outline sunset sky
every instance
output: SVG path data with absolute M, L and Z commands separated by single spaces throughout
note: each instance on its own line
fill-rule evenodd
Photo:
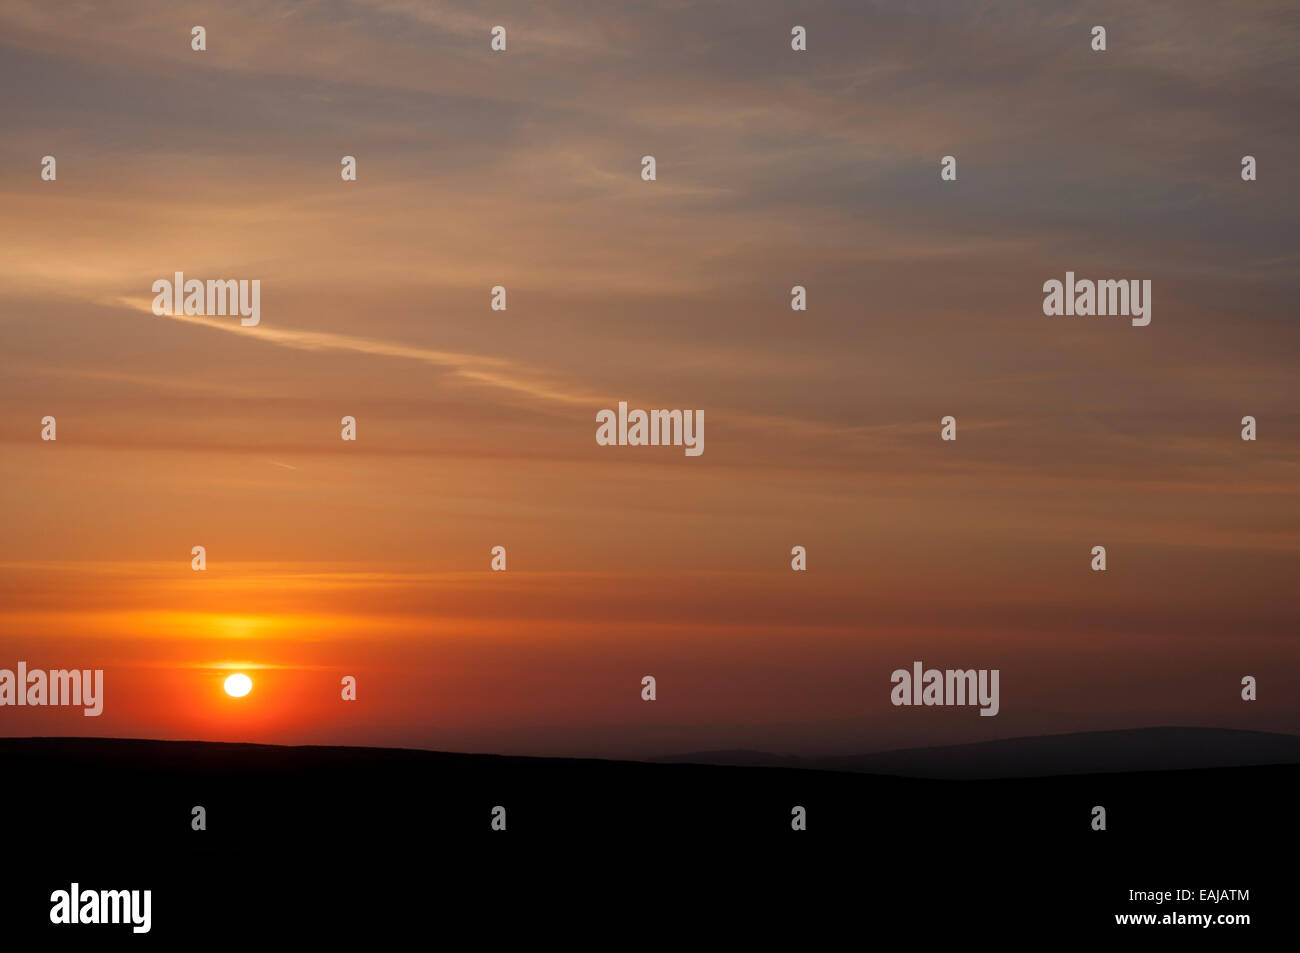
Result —
M 106 710 L 0 708 L 0 733 L 406 746 L 506 753 L 637 757 L 720 747 L 819 754 L 1075 730 L 1178 723 L 1300 732 L 1300 416 L 1298 401 L 1300 9 L 1276 3 L 816 3 L 354 2 L 57 4 L 4 0 L 0 27 L 0 667 L 104 668 Z M 889 673 L 918 659 L 937 667 L 1001 669 L 1001 714 L 891 707 Z M 189 277 L 261 279 L 261 323 L 153 315 L 151 284 L 179 270 Z M 596 446 L 595 414 L 623 399 L 633 407 L 704 409 L 706 451 Z M 1044 317 L 1042 283 L 1065 275 L 1152 280 L 1152 320 Z M 220 691 L 230 670 L 252 675 L 254 692 L 236 701 Z M 1089 50 L 1091 25 L 1107 25 L 1108 51 Z M 808 572 L 790 571 L 791 546 L 808 547 Z M 808 28 L 808 53 L 790 51 L 792 25 Z M 1107 546 L 1108 572 L 1089 571 L 1092 546 Z M 509 310 L 490 311 L 490 287 L 507 286 Z M 939 181 L 941 156 L 957 157 L 958 181 Z M 339 700 L 341 676 L 357 676 L 358 701 Z M 1259 677 L 1259 701 L 1240 701 L 1245 674 Z M 508 548 L 508 572 L 488 571 L 495 545 Z M 358 181 L 340 181 L 341 156 L 357 157 Z M 496 23 L 508 28 L 508 52 L 488 49 Z M 794 284 L 808 287 L 808 311 L 790 311 Z M 1258 157 L 1259 181 L 1241 181 L 1244 154 Z M 658 701 L 640 700 L 644 674 L 657 676 Z M 207 547 L 208 571 L 190 570 L 192 546 Z M 946 414 L 958 418 L 958 441 L 938 439 Z M 1258 441 L 1239 439 L 1245 414 L 1258 418 Z M 340 440 L 342 416 L 358 419 L 358 441 Z M 40 180 L 42 156 L 57 157 L 57 181 Z M 40 440 L 43 416 L 57 417 L 58 441 Z M 207 51 L 189 49 L 193 25 L 207 28 Z M 640 180 L 645 154 L 657 157 L 657 182 Z

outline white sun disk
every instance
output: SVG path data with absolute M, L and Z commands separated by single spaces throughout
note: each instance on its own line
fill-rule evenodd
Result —
M 251 679 L 247 676 L 241 673 L 231 674 L 225 681 L 224 686 L 226 693 L 234 697 L 241 697 L 246 695 L 251 691 L 252 685 Z

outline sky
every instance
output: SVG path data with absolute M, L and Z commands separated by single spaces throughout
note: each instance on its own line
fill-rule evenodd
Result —
M 736 747 L 814 755 L 1077 730 L 1180 724 L 1300 732 L 1300 459 L 1297 184 L 1300 8 L 1284 3 L 516 3 L 371 2 L 54 4 L 4 0 L 0 23 L 0 667 L 104 668 L 105 712 L 0 707 L 0 735 L 81 735 L 396 746 L 619 758 Z M 917 660 L 939 667 L 1000 669 L 1001 712 L 891 706 L 890 673 Z M 151 283 L 174 274 L 261 280 L 261 321 L 153 315 Z M 597 446 L 595 413 L 625 400 L 631 407 L 703 409 L 706 449 Z M 1044 316 L 1042 284 L 1065 276 L 1151 280 L 1153 320 Z M 250 673 L 255 690 L 237 701 L 220 690 L 229 671 Z M 1258 701 L 1240 700 L 1241 676 L 1259 677 Z M 489 571 L 491 547 L 507 547 L 508 571 Z M 808 52 L 789 49 L 793 25 L 807 27 Z M 1090 49 L 1092 25 L 1107 26 L 1107 51 Z M 492 286 L 508 288 L 508 310 L 490 310 Z M 807 311 L 791 311 L 791 286 L 807 287 Z M 792 546 L 807 547 L 807 572 L 791 571 Z M 489 49 L 494 25 L 507 27 L 507 52 Z M 1107 547 L 1107 572 L 1090 571 L 1094 545 Z M 958 440 L 940 440 L 942 416 L 956 416 Z M 340 180 L 343 155 L 357 157 L 357 181 Z M 956 157 L 957 181 L 940 181 L 942 156 Z M 356 417 L 358 440 L 340 440 L 342 416 Z M 1245 154 L 1258 159 L 1258 181 L 1241 181 Z M 641 156 L 656 156 L 657 180 L 641 180 Z M 357 701 L 340 699 L 342 676 L 357 678 Z M 1258 419 L 1258 440 L 1239 439 L 1246 414 Z M 40 440 L 43 416 L 57 418 L 57 441 Z M 190 569 L 194 545 L 207 547 L 207 571 Z M 656 676 L 657 700 L 641 700 L 642 676 Z M 57 180 L 40 179 L 44 155 L 57 157 Z M 207 50 L 190 49 L 194 24 L 206 28 Z

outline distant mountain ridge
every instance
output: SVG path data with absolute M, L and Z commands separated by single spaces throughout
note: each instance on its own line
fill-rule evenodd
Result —
M 1025 737 L 952 745 L 903 749 L 858 755 L 821 757 L 783 756 L 748 750 L 701 752 L 650 758 L 655 763 L 700 764 L 752 767 L 777 767 L 941 779 L 967 779 L 1020 778 L 1300 763 L 1300 735 L 1200 727 L 1152 727 Z

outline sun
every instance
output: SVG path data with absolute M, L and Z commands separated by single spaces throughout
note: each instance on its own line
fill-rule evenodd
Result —
M 241 673 L 231 674 L 224 683 L 225 692 L 233 697 L 241 697 L 247 695 L 251 690 L 253 685 L 252 681 L 248 676 Z

